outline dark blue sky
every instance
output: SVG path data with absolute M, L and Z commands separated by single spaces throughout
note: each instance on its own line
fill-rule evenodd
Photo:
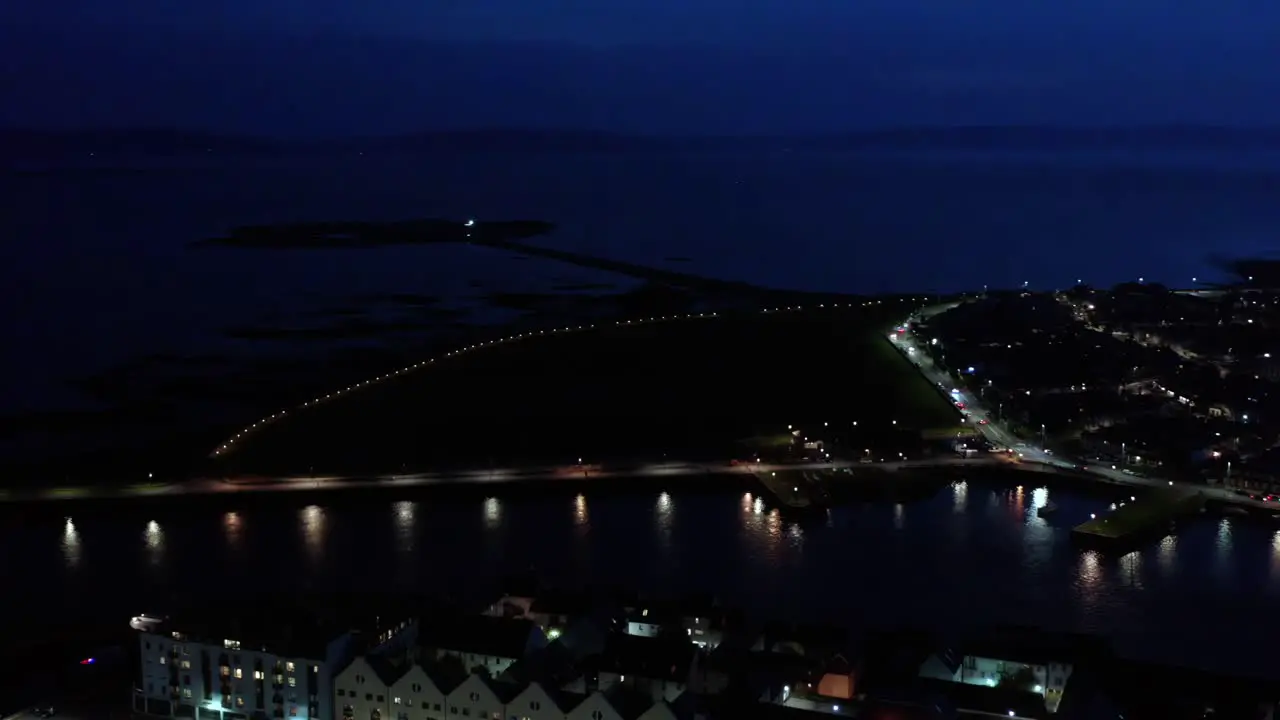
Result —
M 0 124 L 29 126 L 180 125 L 225 131 L 314 135 L 391 132 L 473 126 L 550 126 L 657 132 L 807 132 L 902 124 L 1040 123 L 1109 124 L 1182 122 L 1259 125 L 1280 123 L 1280 5 L 1272 0 L 1075 0 L 1071 2 L 895 0 L 419 0 L 218 0 L 213 2 L 58 0 L 0 4 Z

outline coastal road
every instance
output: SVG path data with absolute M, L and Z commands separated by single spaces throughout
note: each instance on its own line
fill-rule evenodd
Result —
M 893 471 L 947 467 L 1010 467 L 1010 460 L 994 456 L 969 459 L 948 456 L 894 462 L 866 463 L 857 460 L 785 464 L 745 463 L 695 463 L 677 462 L 610 466 L 585 464 L 529 468 L 499 468 L 448 473 L 414 473 L 368 476 L 309 475 L 266 478 L 205 478 L 170 484 L 154 484 L 112 488 L 58 488 L 21 495 L 11 494 L 0 496 L 0 502 L 149 498 L 372 489 L 418 488 L 453 485 L 496 485 L 519 482 L 574 482 L 629 478 L 687 478 L 734 474 L 748 474 L 839 469 L 871 469 Z M 1022 469 L 1035 472 L 1052 472 L 1053 468 L 1024 463 Z
M 963 421 L 974 424 L 986 439 L 996 445 L 1013 449 L 1023 463 L 1040 465 L 1066 471 L 1070 469 L 1083 470 L 1102 482 L 1135 487 L 1165 487 L 1174 486 L 1197 491 L 1214 500 L 1271 509 L 1280 512 L 1280 504 L 1256 500 L 1224 488 L 1187 483 L 1125 473 L 1114 466 L 1080 461 L 1072 458 L 1063 458 L 1040 446 L 1018 437 L 1000 424 L 998 415 L 994 415 L 972 391 L 959 386 L 931 360 L 909 329 L 909 323 L 931 317 L 956 307 L 958 303 L 925 308 L 904 320 L 898 331 L 894 332 L 890 340 L 922 375 L 953 402 L 963 403 L 968 414 Z

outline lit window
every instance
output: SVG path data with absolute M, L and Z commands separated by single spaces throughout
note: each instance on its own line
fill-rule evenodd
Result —
M 159 659 L 159 664 L 163 665 L 167 664 L 167 659 L 162 654 Z
M 400 705 L 401 703 L 401 698 L 399 697 L 394 697 L 393 700 L 393 704 Z
M 292 674 L 295 670 L 295 665 L 291 660 L 286 663 L 286 671 Z
M 236 679 L 242 679 L 242 669 L 238 667 L 234 669 L 233 674 Z
M 237 696 L 236 699 L 236 705 L 239 707 L 244 707 L 245 703 L 244 698 L 241 696 Z
M 260 670 L 256 670 L 254 673 L 254 680 L 263 680 L 265 676 L 264 672 Z
M 227 665 L 220 666 L 220 674 L 224 677 L 230 676 L 230 669 Z
M 288 685 L 291 687 L 296 687 L 297 681 L 295 677 L 291 676 L 288 679 Z
M 192 692 L 191 688 L 183 688 L 183 697 L 189 699 L 192 697 Z
M 182 660 L 180 664 L 182 669 L 191 669 L 191 664 L 189 660 Z

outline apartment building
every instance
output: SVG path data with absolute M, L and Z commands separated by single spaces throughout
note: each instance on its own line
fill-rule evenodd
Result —
M 344 622 L 300 615 L 284 616 L 265 612 L 261 617 L 225 618 L 191 616 L 167 618 L 138 632 L 141 664 L 133 699 L 134 710 L 148 715 L 199 720 L 238 720 L 252 717 L 309 720 L 333 720 L 333 672 L 359 652 L 389 641 L 402 626 L 364 633 Z

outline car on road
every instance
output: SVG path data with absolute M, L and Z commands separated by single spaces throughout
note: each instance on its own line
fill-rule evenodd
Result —
M 42 707 L 33 708 L 31 712 L 38 717 L 47 719 L 56 716 L 56 709 L 50 706 L 44 706 Z

